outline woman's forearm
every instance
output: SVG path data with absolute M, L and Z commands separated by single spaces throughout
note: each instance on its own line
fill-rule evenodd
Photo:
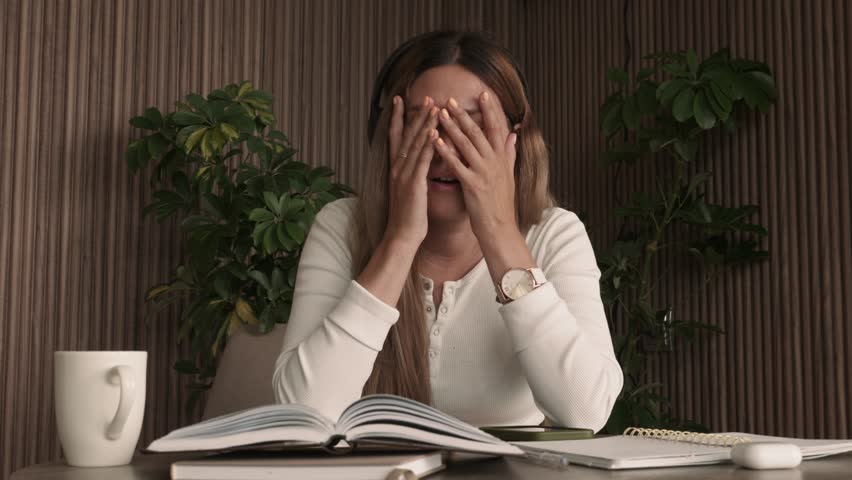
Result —
M 499 284 L 504 274 L 511 268 L 530 268 L 538 266 L 523 236 L 515 225 L 509 225 L 498 229 L 496 228 L 477 236 L 494 284 Z
M 305 315 L 304 319 L 291 317 L 291 322 L 320 320 L 318 325 L 302 339 L 293 343 L 294 349 L 286 346 L 276 365 L 274 385 L 278 401 L 286 403 L 292 402 L 312 405 L 330 418 L 336 418 L 348 405 L 359 397 L 389 330 L 397 319 L 396 306 L 417 250 L 406 243 L 388 240 L 380 243 L 364 270 L 350 285 L 341 299 L 324 318 L 318 319 L 310 311 L 322 300 L 309 298 L 314 296 L 308 289 L 300 287 L 293 306 L 297 316 Z M 324 275 L 324 269 L 313 269 L 310 261 L 300 273 L 298 280 L 318 290 L 329 288 L 316 274 Z
M 386 236 L 378 246 L 370 260 L 356 280 L 360 285 L 386 304 L 395 308 L 397 304 L 417 251 L 418 246 L 411 243 L 398 240 L 392 237 Z

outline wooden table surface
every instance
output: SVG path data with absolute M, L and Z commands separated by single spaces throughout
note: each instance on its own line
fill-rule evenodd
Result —
M 852 479 L 852 452 L 825 458 L 803 462 L 798 468 L 786 470 L 747 470 L 729 464 L 689 467 L 609 471 L 572 465 L 562 470 L 548 468 L 514 459 L 495 458 L 454 460 L 449 463 L 446 470 L 427 477 L 434 480 L 451 479 L 533 479 L 538 480 L 567 479 L 642 479 L 659 480 L 688 478 L 692 480 L 715 479 L 721 478 L 751 480 L 827 480 Z M 169 480 L 169 468 L 172 461 L 199 457 L 195 455 L 157 454 L 159 455 L 137 455 L 131 465 L 118 467 L 86 468 L 70 467 L 60 462 L 31 466 L 13 473 L 11 480 Z

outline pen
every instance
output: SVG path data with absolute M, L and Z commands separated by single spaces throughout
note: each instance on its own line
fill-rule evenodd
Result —
M 552 468 L 559 469 L 564 469 L 570 465 L 568 457 L 560 453 L 541 450 L 531 447 L 516 445 L 526 454 L 522 457 L 514 457 L 519 460 Z

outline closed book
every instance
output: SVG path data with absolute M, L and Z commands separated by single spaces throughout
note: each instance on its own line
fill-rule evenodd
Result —
M 196 460 L 186 460 L 173 463 L 171 467 L 171 479 L 176 480 L 228 480 L 232 479 L 253 480 L 289 478 L 311 480 L 384 480 L 393 470 L 409 470 L 419 479 L 444 468 L 441 452 L 413 453 L 398 453 L 394 454 L 362 452 L 357 454 L 341 456 L 320 452 L 283 453 L 252 452 L 218 455 Z

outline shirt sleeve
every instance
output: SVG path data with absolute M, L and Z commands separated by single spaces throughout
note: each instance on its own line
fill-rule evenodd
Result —
M 584 226 L 576 215 L 563 209 L 554 209 L 533 241 L 532 248 L 548 282 L 517 300 L 501 306 L 499 310 L 513 343 L 516 354 L 538 407 L 546 416 L 563 426 L 599 430 L 605 425 L 623 385 L 623 374 L 615 356 L 600 293 L 599 281 L 600 277 L 593 250 Z
M 381 349 L 390 328 L 398 320 L 398 310 L 384 303 L 352 279 L 352 258 L 348 240 L 348 230 L 351 225 L 353 199 L 343 199 L 328 204 L 318 213 L 307 237 L 300 259 L 291 312 L 281 352 L 276 362 L 273 378 L 273 390 L 279 403 L 296 403 L 312 406 L 334 421 L 349 404 L 361 397 L 363 386 L 371 373 L 377 354 Z

